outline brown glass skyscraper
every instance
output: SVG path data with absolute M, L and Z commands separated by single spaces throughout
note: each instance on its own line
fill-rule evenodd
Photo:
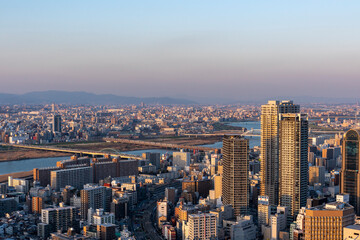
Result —
M 236 215 L 242 214 L 246 214 L 248 212 L 249 198 L 249 182 L 248 178 L 249 160 L 248 156 L 249 144 L 248 140 L 238 135 L 225 135 L 223 139 L 223 147 L 222 151 L 223 155 L 223 172 L 222 193 L 223 201 L 224 205 L 232 205 L 235 211 Z
M 261 175 L 260 196 L 269 196 L 269 205 L 278 205 L 279 201 L 278 196 L 279 198 L 279 114 L 284 113 L 300 113 L 300 105 L 294 105 L 292 101 L 267 101 L 269 102 L 261 107 Z
M 357 215 L 359 214 L 360 208 L 360 172 L 359 174 L 360 166 L 359 168 L 360 162 L 359 144 L 360 138 L 360 134 L 359 130 L 350 129 L 352 130 L 347 131 L 345 135 L 343 140 L 342 155 L 342 162 L 341 179 L 340 192 L 345 193 L 350 195 L 349 202 L 354 208 Z

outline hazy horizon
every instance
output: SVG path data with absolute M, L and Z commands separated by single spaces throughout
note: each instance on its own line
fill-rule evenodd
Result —
M 53 2 L 9 1 L 0 4 L 0 27 L 2 31 L 0 38 L 0 72 L 1 92 L 19 94 L 34 91 L 54 90 L 83 91 L 99 94 L 113 94 L 123 96 L 148 97 L 170 97 L 197 100 L 224 100 L 235 101 L 273 99 L 279 96 L 304 96 L 358 99 L 360 70 L 357 65 L 360 59 L 360 35 L 357 30 L 360 17 L 357 12 L 360 6 L 358 1 L 256 1 L 198 1 L 194 2 L 156 1 L 101 1 L 83 0 L 74 2 L 66 0 Z

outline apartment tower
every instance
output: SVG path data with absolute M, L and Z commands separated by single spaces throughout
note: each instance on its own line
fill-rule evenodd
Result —
M 248 177 L 249 161 L 248 157 L 249 153 L 249 141 L 246 139 L 238 135 L 225 135 L 223 139 L 223 147 L 222 151 L 223 155 L 223 168 L 222 191 L 223 201 L 224 205 L 232 205 L 234 209 L 235 215 L 244 214 L 248 213 L 249 199 L 249 182 Z
M 292 101 L 267 101 L 269 102 L 261 107 L 261 174 L 260 196 L 269 196 L 269 205 L 278 205 L 279 187 L 279 181 L 278 183 L 279 175 L 279 114 L 284 113 L 300 113 L 300 105 L 294 105 Z
M 301 208 L 302 207 L 306 206 L 307 195 L 308 171 L 308 121 L 306 115 L 302 114 L 286 113 L 288 114 L 280 114 L 279 129 L 279 195 L 280 205 L 289 208 L 288 221 L 292 222 Z

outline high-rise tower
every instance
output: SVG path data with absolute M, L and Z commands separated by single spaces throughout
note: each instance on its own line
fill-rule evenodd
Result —
M 53 126 L 52 126 L 53 128 L 53 132 L 61 132 L 61 116 L 59 115 L 54 115 L 53 118 L 53 124 L 52 122 Z
M 248 153 L 249 149 L 249 141 L 246 139 L 238 135 L 225 135 L 223 139 L 223 170 L 222 191 L 223 201 L 224 205 L 232 205 L 234 209 L 236 215 L 242 214 L 246 214 L 248 212 L 249 200 L 249 181 L 248 177 L 249 161 Z
M 279 175 L 279 113 L 300 113 L 300 105 L 294 105 L 292 101 L 267 101 L 269 102 L 261 107 L 261 176 L 260 195 L 269 197 L 269 205 L 278 205 L 279 187 L 279 181 L 278 183 Z
M 349 194 L 349 202 L 354 208 L 357 215 L 360 213 L 360 171 L 359 173 L 360 167 L 360 155 L 359 148 L 360 134 L 359 130 L 350 129 L 344 136 L 343 142 L 342 153 L 342 162 L 341 177 L 340 192 L 342 193 Z
M 307 160 L 308 156 L 308 123 L 307 116 L 303 114 L 288 113 L 286 114 L 280 114 L 279 129 L 279 195 L 280 205 L 283 206 L 288 207 L 289 211 L 288 218 L 288 222 L 292 222 L 301 208 L 302 207 L 306 206 L 308 175 L 308 164 Z

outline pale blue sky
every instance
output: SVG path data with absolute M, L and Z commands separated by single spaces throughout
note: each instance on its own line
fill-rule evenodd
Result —
M 182 1 L 166 0 L 162 1 L 138 0 L 119 1 L 65 0 L 58 1 L 0 0 L 0 72 L 1 92 L 20 93 L 36 90 L 81 90 L 98 93 L 110 93 L 129 96 L 170 96 L 174 97 L 247 99 L 285 96 L 314 95 L 359 98 L 360 78 L 360 1 L 352 0 L 341 1 L 321 0 L 295 1 L 222 1 L 202 0 Z

